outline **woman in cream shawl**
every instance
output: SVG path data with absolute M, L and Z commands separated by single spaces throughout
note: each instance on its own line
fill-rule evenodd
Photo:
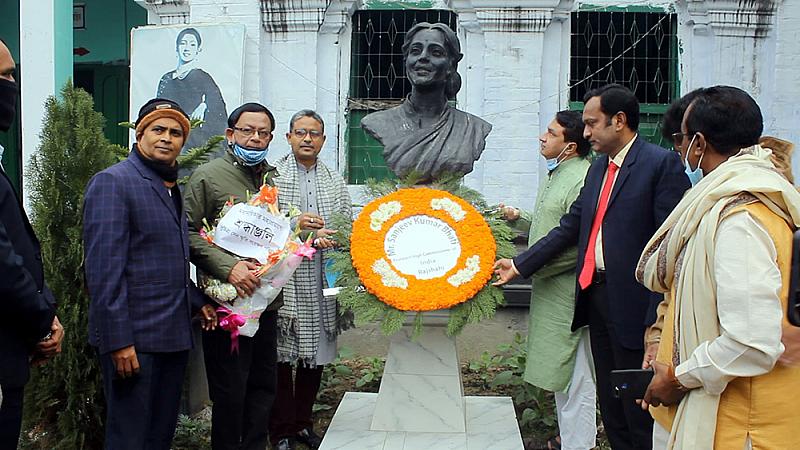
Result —
M 800 390 L 800 369 L 775 364 L 784 349 L 781 341 L 791 255 L 791 232 L 800 225 L 800 193 L 773 168 L 769 150 L 757 145 L 764 124 L 759 107 L 748 94 L 734 87 L 720 86 L 704 89 L 685 112 L 681 130 L 689 144 L 680 147 L 687 173 L 694 184 L 647 245 L 637 268 L 637 279 L 653 291 L 666 293 L 668 301 L 659 308 L 666 315 L 653 378 L 642 405 L 670 406 L 651 410 L 658 424 L 670 431 L 667 448 L 687 450 L 762 448 L 800 448 L 794 429 L 798 418 L 797 408 L 785 401 L 785 393 Z

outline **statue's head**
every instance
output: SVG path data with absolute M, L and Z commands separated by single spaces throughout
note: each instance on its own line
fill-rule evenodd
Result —
M 443 83 L 445 94 L 448 99 L 453 99 L 461 87 L 461 78 L 457 71 L 457 66 L 463 55 L 460 50 L 460 43 L 454 31 L 444 24 L 423 22 L 415 25 L 407 32 L 402 48 L 404 59 L 406 75 L 413 86 L 429 86 Z

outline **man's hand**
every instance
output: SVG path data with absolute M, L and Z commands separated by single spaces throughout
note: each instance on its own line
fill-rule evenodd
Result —
M 232 268 L 227 281 L 233 285 L 236 289 L 239 297 L 244 298 L 251 296 L 255 289 L 260 286 L 260 279 L 251 273 L 251 271 L 259 269 L 257 265 L 249 261 L 239 261 Z
M 111 357 L 116 369 L 117 375 L 123 379 L 132 377 L 137 374 L 138 374 L 140 367 L 134 346 L 132 345 L 112 352 L 111 353 Z
M 301 229 L 308 230 L 320 230 L 324 228 L 325 222 L 323 218 L 319 215 L 314 213 L 308 212 L 303 212 L 298 218 L 298 224 Z
M 800 365 L 800 327 L 788 326 L 783 328 L 782 341 L 786 349 L 779 359 L 779 363 L 782 364 L 792 366 Z
M 498 280 L 491 284 L 495 286 L 500 286 L 505 284 L 519 274 L 518 273 L 513 266 L 512 259 L 501 259 L 495 262 L 494 268 L 494 272 L 498 279 Z
M 657 353 L 659 348 L 659 342 L 648 344 L 645 350 L 642 365 L 642 369 L 647 369 L 651 368 L 652 363 L 656 358 Z
M 48 359 L 53 357 L 61 352 L 62 341 L 64 336 L 64 329 L 57 316 L 55 316 L 51 325 L 50 331 L 51 335 L 47 340 L 42 341 L 37 344 L 34 353 L 34 360 L 43 362 Z
M 505 205 L 501 202 L 498 206 L 498 208 L 502 214 L 503 218 L 508 221 L 513 221 L 518 220 L 520 216 L 520 212 L 517 208 L 510 206 Z
M 331 248 L 335 247 L 337 245 L 336 241 L 331 238 L 337 231 L 331 229 L 323 228 L 315 231 L 315 238 L 313 242 L 315 247 L 320 249 Z
M 686 394 L 688 390 L 682 386 L 675 376 L 673 366 L 656 361 L 652 361 L 652 366 L 655 373 L 647 389 L 643 399 L 637 401 L 643 410 L 647 410 L 649 405 L 658 406 L 669 406 L 679 403 Z
M 206 331 L 214 330 L 218 324 L 218 320 L 216 312 L 215 306 L 211 304 L 206 304 L 200 309 L 201 325 L 202 329 Z

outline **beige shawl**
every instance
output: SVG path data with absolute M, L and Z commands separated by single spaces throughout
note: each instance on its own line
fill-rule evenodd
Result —
M 718 225 L 732 206 L 759 200 L 771 210 L 796 227 L 800 226 L 800 195 L 794 187 L 776 171 L 769 158 L 771 151 L 757 145 L 742 150 L 705 176 L 701 182 L 688 191 L 645 247 L 637 268 L 636 279 L 651 291 L 667 293 L 675 286 L 675 365 L 686 361 L 701 342 L 715 340 L 720 334 L 716 303 L 716 283 L 714 278 L 715 240 Z M 694 389 L 679 403 L 667 448 L 683 450 L 713 449 L 717 412 L 720 396 L 708 394 L 704 389 Z

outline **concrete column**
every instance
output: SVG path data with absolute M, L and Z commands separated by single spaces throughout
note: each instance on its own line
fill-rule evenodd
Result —
M 260 79 L 262 98 L 275 115 L 277 126 L 270 156 L 271 161 L 288 153 L 289 148 L 284 136 L 288 129 L 289 118 L 300 109 L 319 109 L 318 100 L 321 95 L 330 95 L 319 86 L 327 90 L 335 89 L 333 82 L 324 82 L 321 86 L 317 76 L 322 71 L 334 72 L 337 66 L 322 66 L 319 57 L 328 64 L 332 55 L 320 55 L 319 31 L 325 17 L 326 8 L 329 3 L 325 0 L 283 0 L 285 1 L 263 3 L 262 25 L 266 33 L 262 36 L 261 65 L 262 70 Z M 335 153 L 335 140 L 329 135 L 322 153 L 324 162 L 337 165 L 328 158 Z M 326 121 L 335 124 L 335 117 L 323 116 Z M 336 54 L 336 49 L 327 47 L 322 51 Z M 327 123 L 326 132 L 330 129 Z
M 242 24 L 246 25 L 244 56 L 243 91 L 243 103 L 254 101 L 258 103 L 262 101 L 259 77 L 260 77 L 260 65 L 259 61 L 261 52 L 260 36 L 262 32 L 261 23 L 261 12 L 259 0 L 237 0 L 221 2 L 217 0 L 193 0 L 190 5 L 190 23 L 222 23 L 229 22 Z M 240 105 L 228 105 L 228 111 L 230 112 Z
M 543 95 L 542 86 L 543 68 L 541 64 L 544 48 L 545 31 L 551 23 L 555 2 L 548 7 L 491 7 L 484 5 L 475 8 L 475 13 L 483 35 L 483 94 L 474 99 L 483 103 L 483 108 L 478 114 L 494 125 L 493 129 L 487 140 L 487 146 L 481 158 L 483 169 L 483 184 L 480 189 L 489 203 L 503 202 L 520 206 L 533 205 L 537 187 L 539 183 L 537 143 L 540 101 Z
M 51 0 L 47 1 L 20 1 L 20 67 L 22 138 L 22 166 L 23 186 L 27 186 L 25 177 L 30 169 L 30 158 L 38 150 L 45 111 L 44 106 L 48 97 L 56 94 L 72 76 L 72 2 L 65 0 Z M 23 199 L 26 209 L 30 209 L 28 190 L 23 187 Z

